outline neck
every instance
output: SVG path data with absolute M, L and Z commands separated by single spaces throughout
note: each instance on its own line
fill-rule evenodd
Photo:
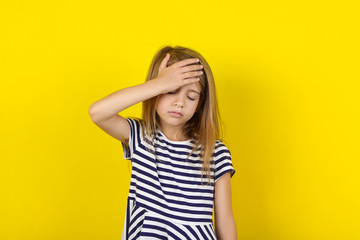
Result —
M 187 137 L 181 134 L 181 130 L 180 129 L 172 128 L 164 128 L 160 127 L 160 129 L 165 135 L 169 140 L 176 141 L 183 141 L 190 140 Z

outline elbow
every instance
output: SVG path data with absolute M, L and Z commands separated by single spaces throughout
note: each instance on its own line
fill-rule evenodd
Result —
M 97 117 L 95 116 L 97 116 L 94 106 L 94 104 L 93 104 L 89 107 L 88 112 L 90 116 L 92 121 L 95 122 L 97 121 Z

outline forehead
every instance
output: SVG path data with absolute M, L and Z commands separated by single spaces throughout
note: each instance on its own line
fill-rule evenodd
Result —
M 186 91 L 192 91 L 192 90 L 200 93 L 201 91 L 201 86 L 199 82 L 195 82 L 197 83 L 188 84 L 180 88 Z

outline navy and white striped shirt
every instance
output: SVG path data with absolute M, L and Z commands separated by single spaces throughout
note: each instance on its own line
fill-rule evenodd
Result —
M 216 141 L 215 150 L 210 164 L 211 180 L 209 185 L 205 173 L 201 185 L 202 164 L 198 156 L 200 152 L 200 147 L 185 161 L 195 145 L 194 140 L 182 141 L 170 141 L 158 128 L 153 142 L 143 136 L 141 123 L 137 119 L 127 118 L 130 128 L 130 133 L 128 146 L 123 143 L 124 158 L 131 160 L 132 166 L 131 182 L 129 191 L 122 238 L 127 240 L 134 239 L 216 239 L 212 221 L 215 182 L 225 173 L 231 172 L 231 178 L 235 172 L 232 163 L 230 151 L 220 140 Z

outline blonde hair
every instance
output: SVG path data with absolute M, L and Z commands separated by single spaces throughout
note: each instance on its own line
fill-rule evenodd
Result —
M 168 52 L 170 54 L 170 58 L 168 62 L 167 67 L 179 61 L 191 58 L 197 58 L 200 60 L 197 64 L 202 64 L 204 74 L 200 75 L 201 94 L 198 109 L 190 120 L 186 124 L 182 132 L 183 135 L 195 140 L 195 146 L 187 158 L 196 150 L 201 146 L 200 156 L 203 162 L 202 169 L 201 167 L 202 173 L 201 181 L 203 177 L 205 171 L 210 185 L 210 163 L 215 146 L 216 140 L 220 138 L 219 125 L 220 118 L 217 101 L 215 85 L 212 72 L 206 60 L 197 52 L 188 48 L 177 46 L 173 48 L 171 46 L 167 46 L 160 49 L 153 59 L 150 66 L 146 80 L 149 81 L 157 77 L 160 64 Z M 159 125 L 159 117 L 156 111 L 156 106 L 159 95 L 142 102 L 142 121 L 144 133 L 148 133 L 153 138 L 157 128 Z

